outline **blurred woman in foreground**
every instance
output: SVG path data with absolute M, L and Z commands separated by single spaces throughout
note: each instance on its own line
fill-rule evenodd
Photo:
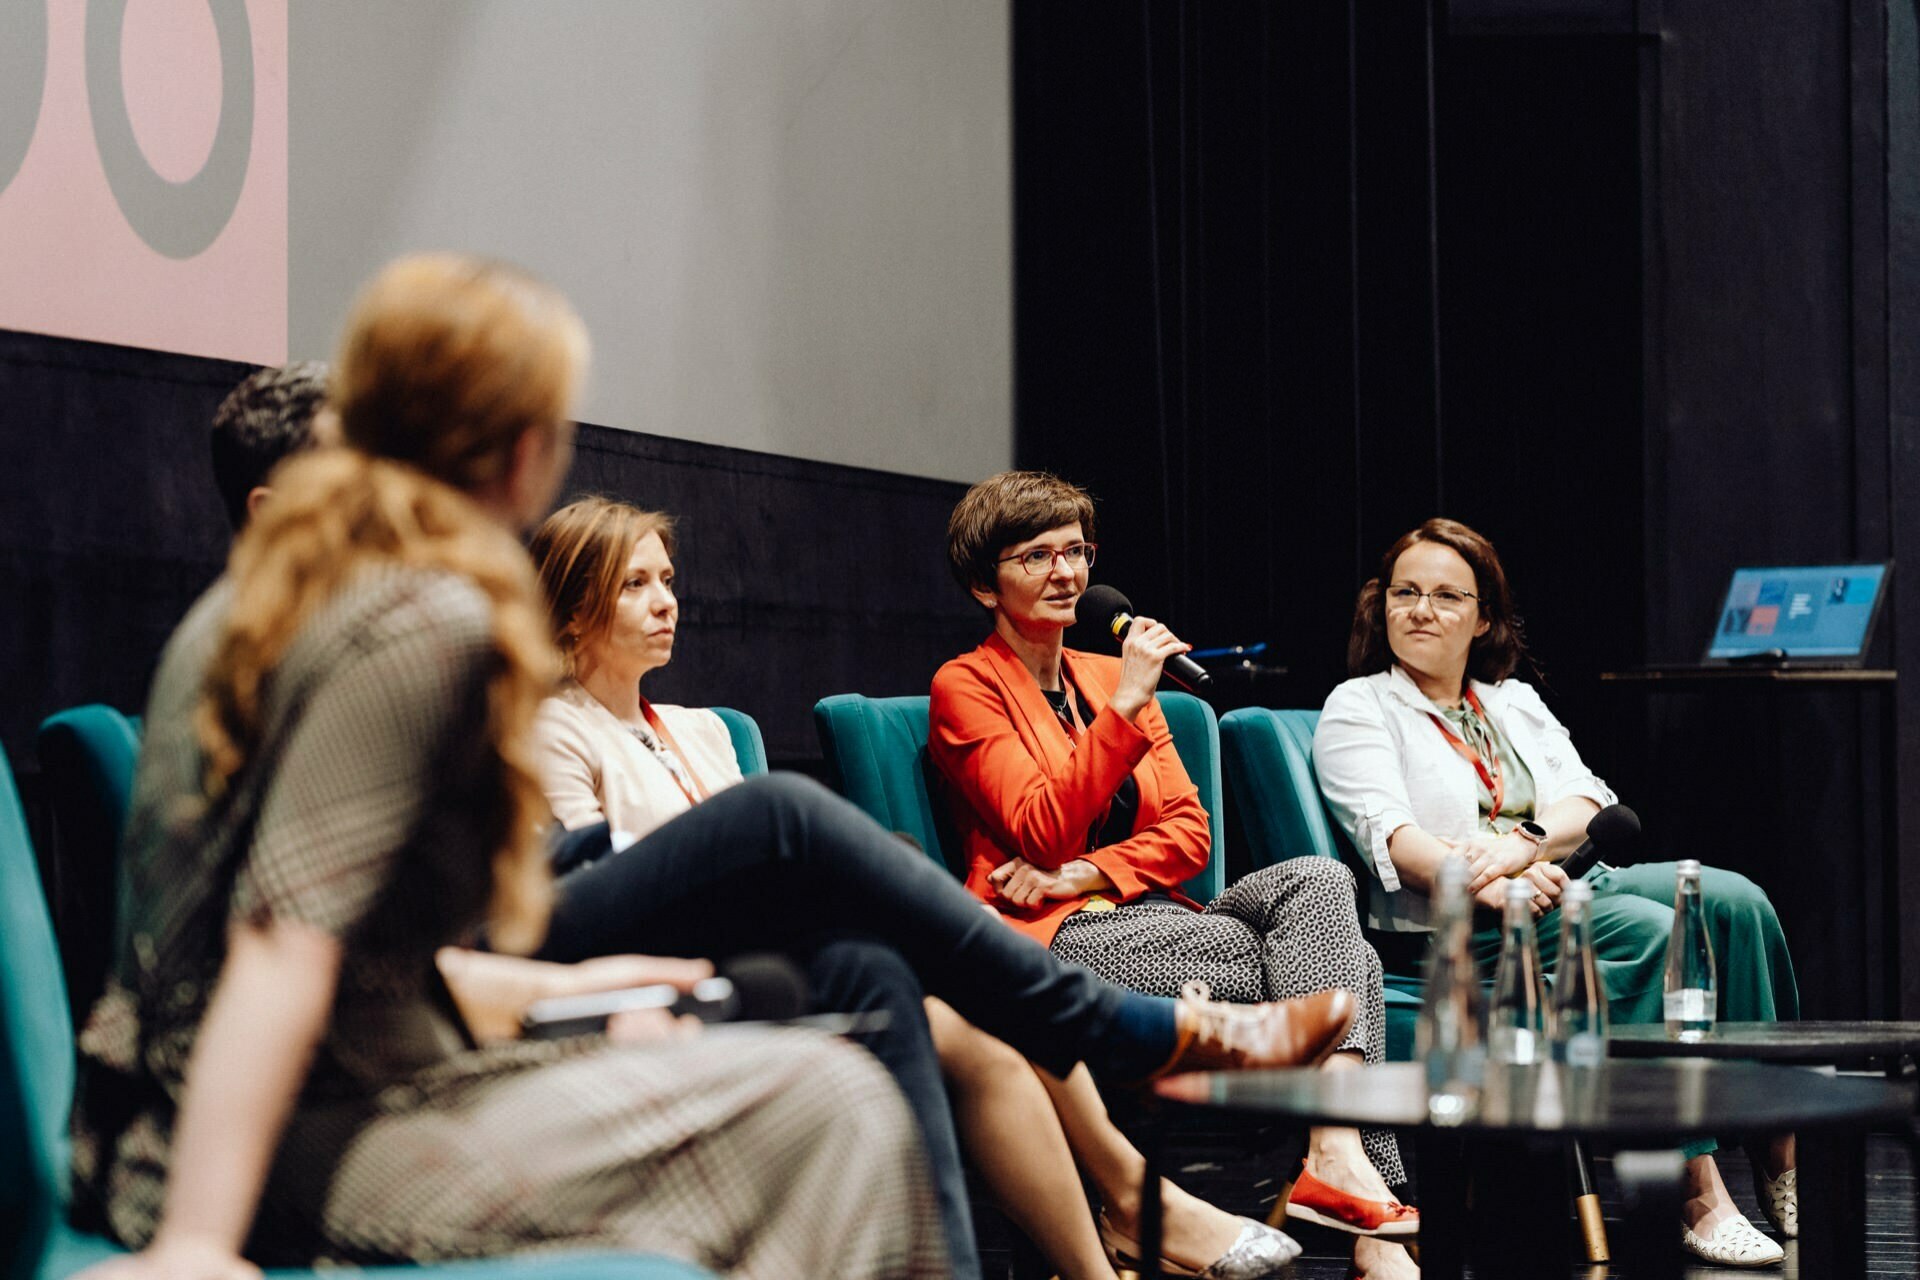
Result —
M 392 264 L 361 295 L 341 347 L 332 392 L 341 447 L 296 458 L 275 474 L 275 493 L 237 543 L 228 573 L 198 602 L 168 646 L 155 679 L 128 836 L 129 904 L 120 968 L 86 1025 L 74 1128 L 75 1216 L 142 1252 L 99 1267 L 100 1277 L 243 1277 L 263 1264 L 422 1260 L 561 1247 L 655 1251 L 752 1277 L 946 1275 L 945 1249 L 911 1119 L 885 1074 L 857 1049 L 804 1031 L 686 1037 L 671 1021 L 628 1020 L 609 1037 L 474 1044 L 436 974 L 435 950 L 488 926 L 496 948 L 526 952 L 542 939 L 552 898 L 528 730 L 557 670 L 531 568 L 514 535 L 542 515 L 569 463 L 571 402 L 586 363 L 585 331 L 560 295 L 514 270 L 465 258 L 433 255 Z M 532 998 L 647 982 L 692 983 L 708 965 L 628 956 L 564 967 L 493 954 L 459 966 L 466 997 L 509 1034 Z

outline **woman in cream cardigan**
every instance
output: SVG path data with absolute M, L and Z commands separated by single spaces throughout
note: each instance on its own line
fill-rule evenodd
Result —
M 742 778 L 726 726 L 710 709 L 654 705 L 640 692 L 643 676 L 671 661 L 678 623 L 669 517 L 600 498 L 583 498 L 554 513 L 535 534 L 533 545 L 557 638 L 571 673 L 560 691 L 544 701 L 537 718 L 537 765 L 555 815 L 569 830 L 608 822 L 616 849 Z M 925 1009 L 965 1146 L 1002 1205 L 1065 1277 L 1113 1277 L 1115 1265 L 1131 1265 L 1144 1160 L 1112 1124 L 1084 1065 L 1060 1079 L 1044 1073 L 1003 1042 L 974 1027 L 939 999 L 928 998 Z M 1269 1227 L 1227 1214 L 1165 1182 L 1167 1271 L 1172 1274 L 1251 1278 L 1275 1273 L 1299 1253 L 1293 1240 Z M 1086 1208 L 1075 1157 L 1099 1190 L 1104 1204 L 1098 1231 Z

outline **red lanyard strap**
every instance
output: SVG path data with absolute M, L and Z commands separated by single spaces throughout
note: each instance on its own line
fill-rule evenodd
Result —
M 1444 719 L 1430 711 L 1429 717 L 1447 740 L 1454 751 L 1473 766 L 1479 778 L 1491 794 L 1492 804 L 1489 816 L 1501 813 L 1504 797 L 1504 778 L 1496 753 L 1490 751 L 1491 758 L 1484 760 L 1476 748 L 1453 732 Z M 1466 701 L 1483 723 L 1490 723 L 1475 693 L 1469 688 L 1465 695 Z
M 692 786 L 692 791 L 672 770 L 668 771 L 691 805 L 709 798 L 710 792 L 699 779 L 686 752 L 682 750 L 671 732 L 648 701 L 642 697 L 641 708 L 645 719 L 664 747 L 673 753 Z

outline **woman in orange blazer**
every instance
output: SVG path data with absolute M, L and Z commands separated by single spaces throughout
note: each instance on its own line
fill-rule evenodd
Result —
M 958 581 L 992 615 L 993 631 L 979 647 L 941 667 L 931 689 L 930 753 L 947 786 L 971 890 L 1015 928 L 1119 985 L 1158 995 L 1202 994 L 1245 1004 L 1343 986 L 1357 994 L 1360 1009 L 1350 1034 L 1328 1064 L 1339 1069 L 1384 1060 L 1384 1022 L 1381 963 L 1360 933 L 1351 872 L 1331 859 L 1295 858 L 1245 877 L 1204 908 L 1179 888 L 1206 865 L 1211 846 L 1209 822 L 1153 696 L 1164 660 L 1189 648 L 1153 619 L 1136 618 L 1116 660 L 1063 647 L 1094 558 L 1092 501 L 1084 490 L 1041 472 L 1008 472 L 973 486 L 949 519 L 949 562 Z M 1366 1277 L 1418 1274 L 1405 1250 L 1378 1237 L 1406 1237 L 1418 1231 L 1417 1211 L 1393 1201 L 1389 1187 L 1406 1179 L 1392 1136 L 1382 1130 L 1317 1129 L 1288 1206 L 1289 1216 L 1356 1233 L 1355 1268 Z

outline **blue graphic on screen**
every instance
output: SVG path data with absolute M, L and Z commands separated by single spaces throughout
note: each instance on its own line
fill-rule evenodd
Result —
M 1708 659 L 1728 659 L 1773 649 L 1784 650 L 1790 658 L 1851 658 L 1859 655 L 1867 640 L 1876 602 L 1886 571 L 1885 564 L 1738 569 L 1733 576 L 1708 653 Z

